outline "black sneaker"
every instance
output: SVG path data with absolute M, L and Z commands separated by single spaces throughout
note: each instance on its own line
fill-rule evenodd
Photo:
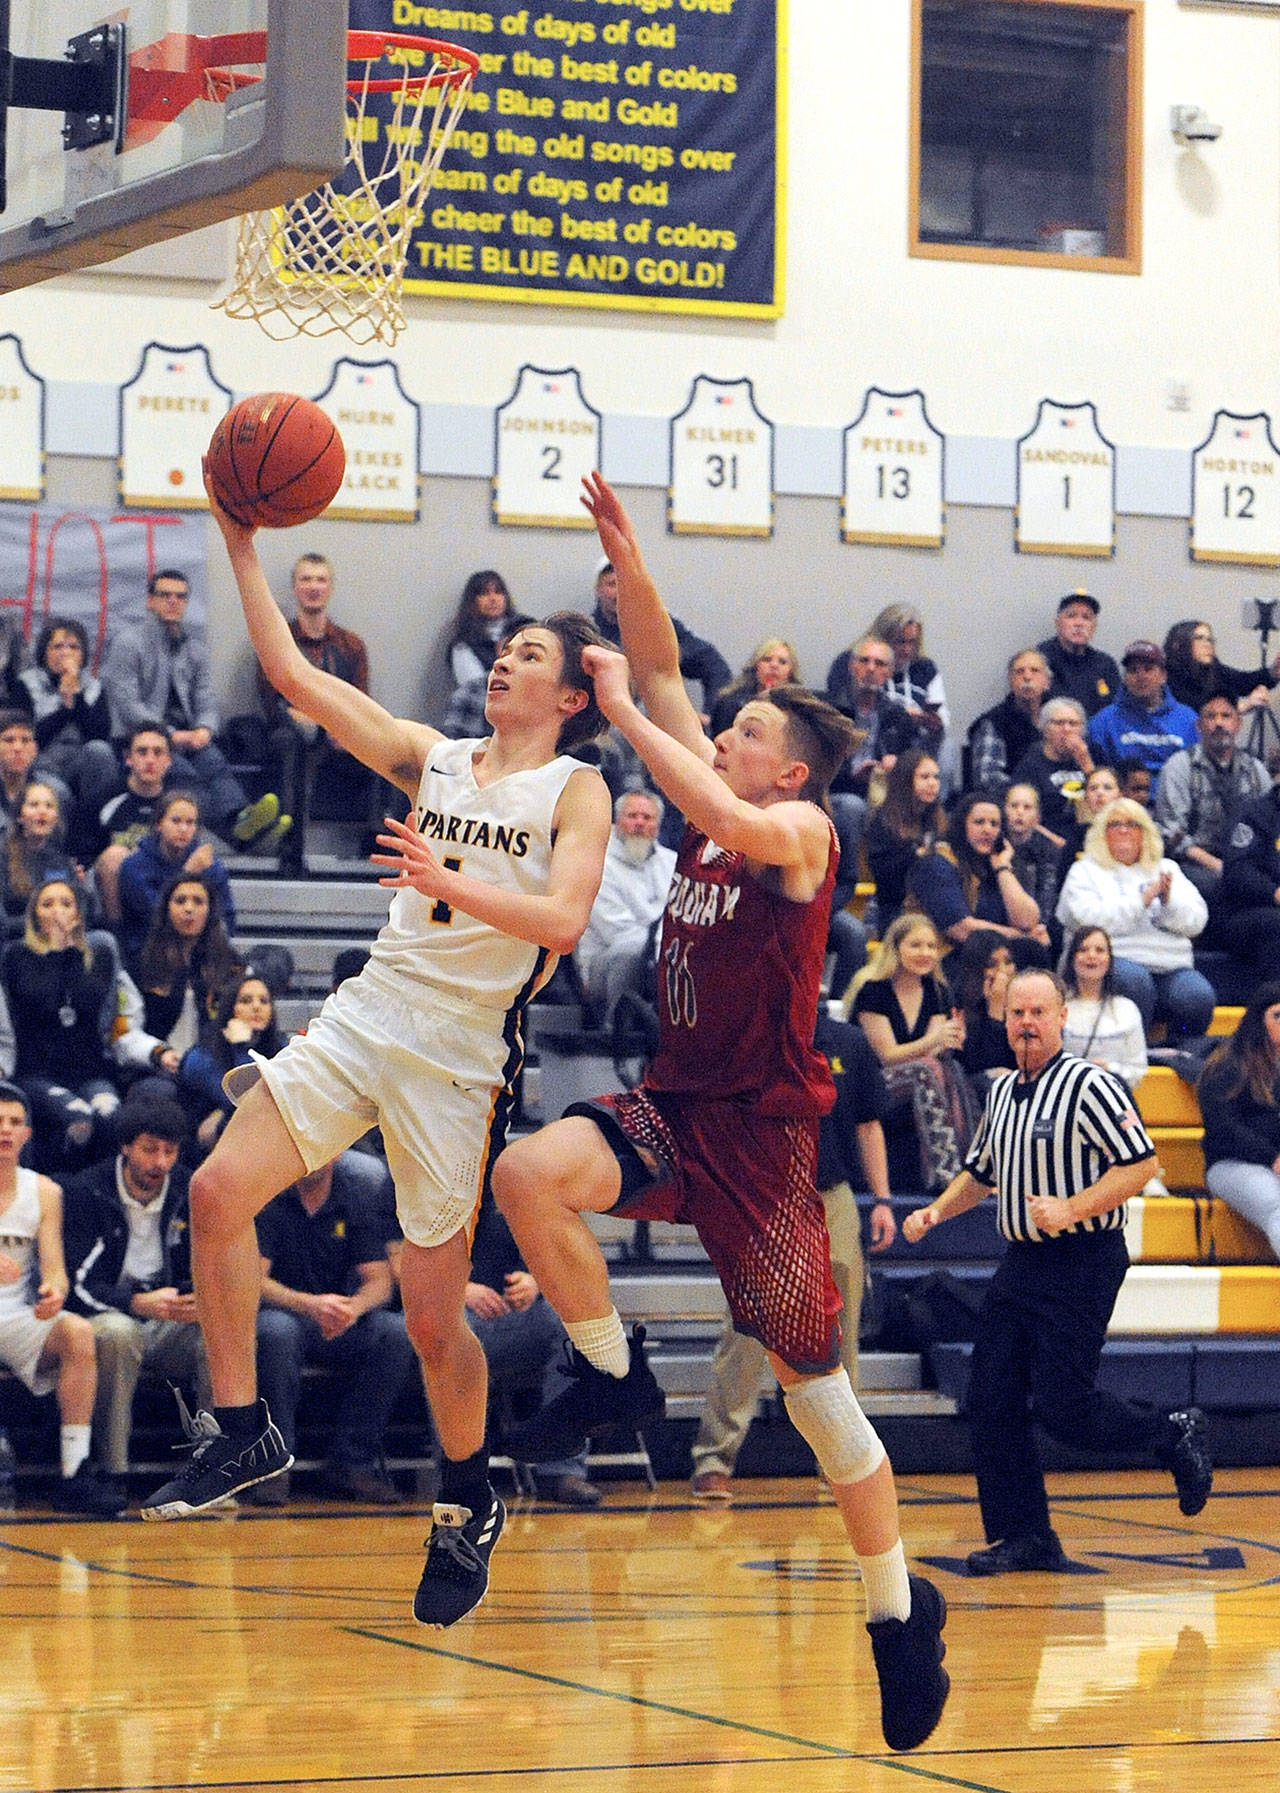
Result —
M 635 1431 L 663 1417 L 666 1397 L 646 1361 L 644 1350 L 645 1328 L 635 1326 L 630 1344 L 630 1365 L 626 1376 L 620 1379 L 596 1368 L 575 1347 L 569 1346 L 569 1372 L 575 1380 L 537 1414 L 510 1429 L 503 1442 L 515 1461 L 535 1463 L 571 1458 L 579 1454 L 588 1439 L 620 1430 Z
M 947 1649 L 941 1635 L 946 1621 L 946 1602 L 939 1590 L 927 1579 L 910 1574 L 911 1606 L 907 1621 L 893 1618 L 867 1623 L 881 1695 L 881 1727 L 886 1742 L 893 1751 L 914 1749 L 930 1735 L 940 1718 L 949 1693 L 950 1679 L 941 1665 Z
M 85 1460 L 71 1477 L 61 1479 L 53 1491 L 50 1504 L 58 1511 L 87 1517 L 113 1519 L 122 1516 L 127 1506 L 127 1498 L 121 1483 L 103 1474 L 90 1461 Z
M 1205 1416 L 1198 1407 L 1172 1411 L 1167 1418 L 1175 1435 L 1167 1462 L 1177 1486 L 1180 1511 L 1187 1516 L 1194 1516 L 1204 1508 L 1212 1488 L 1213 1466 L 1205 1438 Z
M 986 1548 L 970 1552 L 966 1559 L 967 1573 L 972 1576 L 990 1576 L 1007 1573 L 1044 1571 L 1053 1572 L 1063 1567 L 1064 1555 L 1056 1534 L 1051 1530 L 1046 1534 L 1027 1534 L 1004 1539 Z
M 194 1448 L 191 1460 L 141 1507 L 142 1518 L 155 1521 L 183 1518 L 213 1508 L 236 1494 L 292 1467 L 293 1458 L 266 1410 L 265 1403 L 260 1403 L 264 1421 L 261 1430 L 251 1437 L 232 1437 L 223 1433 L 212 1413 L 200 1410 L 192 1420 L 182 1407 L 183 1428 Z
M 433 1530 L 427 1542 L 427 1557 L 413 1604 L 413 1616 L 423 1625 L 441 1628 L 451 1625 L 471 1612 L 485 1596 L 489 1579 L 488 1560 L 503 1530 L 506 1512 L 502 1499 L 493 1494 L 487 1512 L 477 1519 L 468 1507 L 436 1503 L 432 1510 Z

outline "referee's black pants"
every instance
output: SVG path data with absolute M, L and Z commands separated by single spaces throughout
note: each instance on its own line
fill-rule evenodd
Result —
M 967 1400 L 980 1505 L 987 1541 L 1046 1534 L 1050 1529 L 1047 1496 L 1033 1433 L 1034 1420 L 1056 1439 L 1090 1452 L 1149 1453 L 1166 1462 L 1171 1439 L 1167 1417 L 1142 1411 L 1095 1386 L 1106 1330 L 1129 1260 L 1121 1231 L 1059 1236 L 1036 1243 L 1011 1242 L 991 1284 L 979 1319 Z

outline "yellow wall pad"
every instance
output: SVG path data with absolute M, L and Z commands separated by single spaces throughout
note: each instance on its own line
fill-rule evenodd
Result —
M 1131 1267 L 1118 1298 L 1109 1331 L 1113 1334 L 1182 1336 L 1191 1334 L 1280 1333 L 1280 1266 L 1211 1266 L 1138 1264 Z
M 1218 1005 L 1214 1010 L 1207 1032 L 1210 1036 L 1226 1036 L 1235 1032 L 1244 1013 L 1244 1006 Z
M 1152 1126 L 1148 1129 L 1156 1148 L 1158 1160 L 1163 1168 L 1163 1181 L 1171 1188 L 1202 1190 L 1204 1186 L 1204 1161 L 1201 1140 L 1203 1131 L 1199 1128 L 1183 1128 Z
M 1218 1263 L 1271 1264 L 1276 1261 L 1265 1235 L 1222 1202 L 1207 1196 L 1136 1197 L 1128 1203 L 1126 1242 L 1133 1263 Z

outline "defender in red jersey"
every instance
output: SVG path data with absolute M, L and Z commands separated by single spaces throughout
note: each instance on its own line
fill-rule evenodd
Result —
M 623 656 L 597 647 L 583 654 L 600 706 L 688 820 L 665 916 L 659 960 L 660 1047 L 641 1089 L 574 1107 L 563 1119 L 506 1149 L 493 1168 L 493 1189 L 533 1274 L 564 1320 L 574 1347 L 574 1385 L 508 1439 L 515 1456 L 538 1460 L 617 1426 L 641 1424 L 662 1411 L 663 1396 L 644 1358 L 640 1329 L 629 1345 L 610 1297 L 604 1258 L 582 1215 L 600 1211 L 694 1223 L 723 1282 L 735 1326 L 766 1344 L 793 1422 L 811 1446 L 830 1483 L 861 1568 L 886 1741 L 896 1750 L 918 1746 L 939 1721 L 950 1683 L 942 1665 L 945 1601 L 929 1581 L 906 1572 L 891 1466 L 838 1361 L 838 1308 L 821 1201 L 814 1182 L 818 1120 L 834 1100 L 829 1070 L 812 1045 L 837 846 L 825 805 L 829 780 L 855 743 L 855 730 L 832 706 L 797 687 L 781 687 L 746 705 L 714 745 L 706 740 L 680 677 L 675 631 L 646 569 L 625 510 L 598 474 L 584 496 L 617 577 Z M 633 674 L 648 714 L 632 699 Z

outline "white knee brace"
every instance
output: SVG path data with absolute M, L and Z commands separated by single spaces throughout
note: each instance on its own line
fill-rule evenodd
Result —
M 886 1458 L 884 1446 L 860 1407 L 843 1366 L 834 1372 L 785 1388 L 784 1397 L 790 1420 L 813 1451 L 824 1474 L 835 1485 L 857 1483 L 872 1474 Z

